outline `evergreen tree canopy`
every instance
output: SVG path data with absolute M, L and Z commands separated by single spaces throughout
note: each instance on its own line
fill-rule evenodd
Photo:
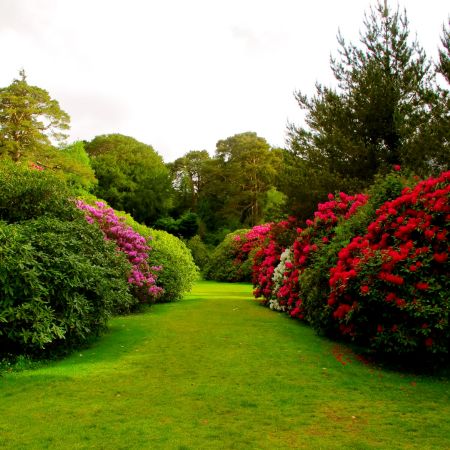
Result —
M 410 42 L 406 12 L 393 11 L 379 2 L 365 17 L 364 24 L 365 29 L 360 38 L 360 45 L 347 44 L 341 34 L 338 35 L 339 57 L 331 59 L 331 68 L 337 81 L 337 89 L 316 85 L 317 94 L 310 98 L 300 92 L 296 92 L 296 98 L 301 108 L 306 111 L 306 127 L 289 126 L 289 140 L 291 152 L 303 160 L 308 170 L 327 181 L 333 180 L 336 189 L 349 189 L 367 186 L 377 173 L 395 164 L 410 165 L 420 172 L 431 172 L 435 166 L 445 164 L 445 156 L 442 151 L 444 135 L 425 144 L 423 134 L 433 119 L 433 110 L 439 103 L 435 81 L 435 73 L 423 50 L 416 41 Z

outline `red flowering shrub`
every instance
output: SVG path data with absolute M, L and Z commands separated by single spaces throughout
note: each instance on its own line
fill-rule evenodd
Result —
M 444 354 L 449 352 L 450 334 L 449 318 L 450 308 L 449 246 L 448 239 L 450 228 L 450 171 L 421 182 L 413 188 L 404 188 L 400 196 L 383 204 L 376 212 L 376 218 L 368 227 L 365 236 L 354 237 L 348 245 L 339 251 L 337 264 L 330 271 L 330 291 L 327 307 L 342 334 L 350 337 L 355 341 L 378 351 L 401 353 L 429 353 Z
M 337 264 L 338 254 L 351 240 L 355 236 L 361 236 L 366 234 L 368 225 L 376 219 L 376 212 L 386 201 L 391 200 L 401 195 L 402 189 L 417 183 L 396 170 L 385 176 L 379 176 L 368 192 L 368 201 L 349 217 L 339 222 L 332 230 L 332 236 L 327 244 L 320 247 L 305 269 L 301 272 L 299 281 L 302 291 L 302 306 L 305 320 L 320 333 L 324 332 L 329 335 L 339 334 L 339 330 L 334 319 L 327 306 L 327 302 L 330 292 L 329 277 L 330 269 Z
M 267 305 L 271 297 L 274 284 L 273 277 L 274 271 L 280 262 L 280 258 L 283 251 L 291 245 L 295 237 L 296 233 L 295 218 L 289 218 L 289 219 L 272 224 L 269 231 L 258 247 L 255 246 L 252 271 L 253 275 L 254 295 L 257 298 L 263 297 L 264 299 L 262 303 Z
M 367 202 L 367 195 L 359 194 L 351 196 L 342 192 L 337 195 L 329 194 L 329 201 L 318 205 L 318 210 L 314 215 L 314 220 L 306 220 L 307 227 L 303 230 L 297 228 L 297 237 L 294 242 L 292 250 L 293 256 L 292 261 L 285 263 L 283 283 L 279 289 L 272 294 L 278 298 L 278 304 L 287 308 L 291 316 L 296 318 L 303 319 L 304 315 L 302 293 L 299 278 L 302 273 L 311 263 L 312 258 L 321 248 L 329 243 L 334 234 L 334 229 L 338 223 L 342 218 L 347 219 L 353 215 L 359 208 Z
M 251 281 L 252 273 L 252 259 L 250 255 L 254 248 L 261 244 L 271 227 L 271 224 L 265 224 L 256 226 L 251 229 L 238 230 L 228 234 L 225 238 L 216 248 L 212 254 L 210 261 L 205 271 L 205 278 L 219 281 Z

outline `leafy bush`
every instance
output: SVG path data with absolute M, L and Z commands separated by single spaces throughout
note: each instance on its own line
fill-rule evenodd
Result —
M 361 344 L 369 346 L 374 350 L 399 354 L 431 353 L 448 355 L 450 348 L 450 277 L 448 236 L 450 231 L 450 171 L 436 177 L 421 182 L 414 188 L 405 188 L 399 197 L 383 204 L 376 212 L 376 219 L 368 226 L 366 235 L 356 237 L 339 252 L 337 264 L 331 271 L 330 284 L 331 290 L 328 300 L 328 307 L 342 334 Z
M 152 262 L 162 267 L 158 277 L 158 284 L 165 290 L 158 301 L 167 302 L 178 300 L 182 297 L 184 293 L 188 292 L 192 289 L 193 283 L 199 278 L 199 271 L 193 259 L 190 251 L 181 240 L 167 232 L 160 230 L 149 229 L 149 237 L 151 237 L 152 255 L 151 253 Z
M 44 216 L 17 225 L 0 222 L 0 292 L 2 300 L 0 304 L 0 346 L 4 354 L 54 354 L 82 345 L 104 328 L 112 310 L 126 308 L 135 301 L 127 289 L 126 274 L 131 268 L 124 256 L 118 253 L 112 243 L 105 240 L 97 227 L 90 226 L 81 216 L 70 221 L 61 221 L 55 218 Z
M 9 223 L 13 223 L 36 218 L 46 214 L 66 220 L 71 220 L 78 215 L 77 210 L 66 200 L 71 196 L 71 192 L 65 183 L 49 170 L 30 169 L 7 160 L 0 160 L 0 219 Z
M 210 260 L 210 255 L 211 251 L 209 247 L 204 243 L 199 235 L 196 235 L 187 241 L 186 245 L 191 252 L 193 258 L 195 263 L 199 268 L 202 272 L 206 267 Z

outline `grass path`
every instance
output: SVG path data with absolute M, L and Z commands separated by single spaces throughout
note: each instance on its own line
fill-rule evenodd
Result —
M 450 448 L 450 386 L 447 379 L 412 376 L 378 370 L 359 361 L 344 348 L 317 336 L 307 327 L 261 307 L 251 300 L 250 285 L 200 282 L 182 302 L 155 306 L 144 314 L 113 319 L 110 332 L 89 349 L 75 354 L 64 360 L 39 369 L 7 374 L 0 378 L 0 448 L 5 449 L 207 449 L 281 449 L 285 448 L 412 449 Z

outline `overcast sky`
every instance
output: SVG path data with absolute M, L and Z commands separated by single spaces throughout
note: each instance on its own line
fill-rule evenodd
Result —
M 154 147 L 167 163 L 191 150 L 207 149 L 212 155 L 217 141 L 245 131 L 254 131 L 274 146 L 284 146 L 287 121 L 299 123 L 302 116 L 292 93 L 297 89 L 312 95 L 316 80 L 329 86 L 333 81 L 329 66 L 329 56 L 337 51 L 336 35 L 339 28 L 346 39 L 356 43 L 364 14 L 376 1 L 362 0 L 0 0 L 0 47 L 2 51 L 0 86 L 8 86 L 24 67 L 29 83 L 45 89 L 71 117 L 71 140 L 90 139 L 100 134 L 119 133 L 131 136 Z M 436 57 L 442 28 L 450 13 L 449 0 L 399 0 L 400 7 L 406 8 L 411 30 L 431 57 Z M 397 2 L 389 0 L 389 4 L 396 6 Z

